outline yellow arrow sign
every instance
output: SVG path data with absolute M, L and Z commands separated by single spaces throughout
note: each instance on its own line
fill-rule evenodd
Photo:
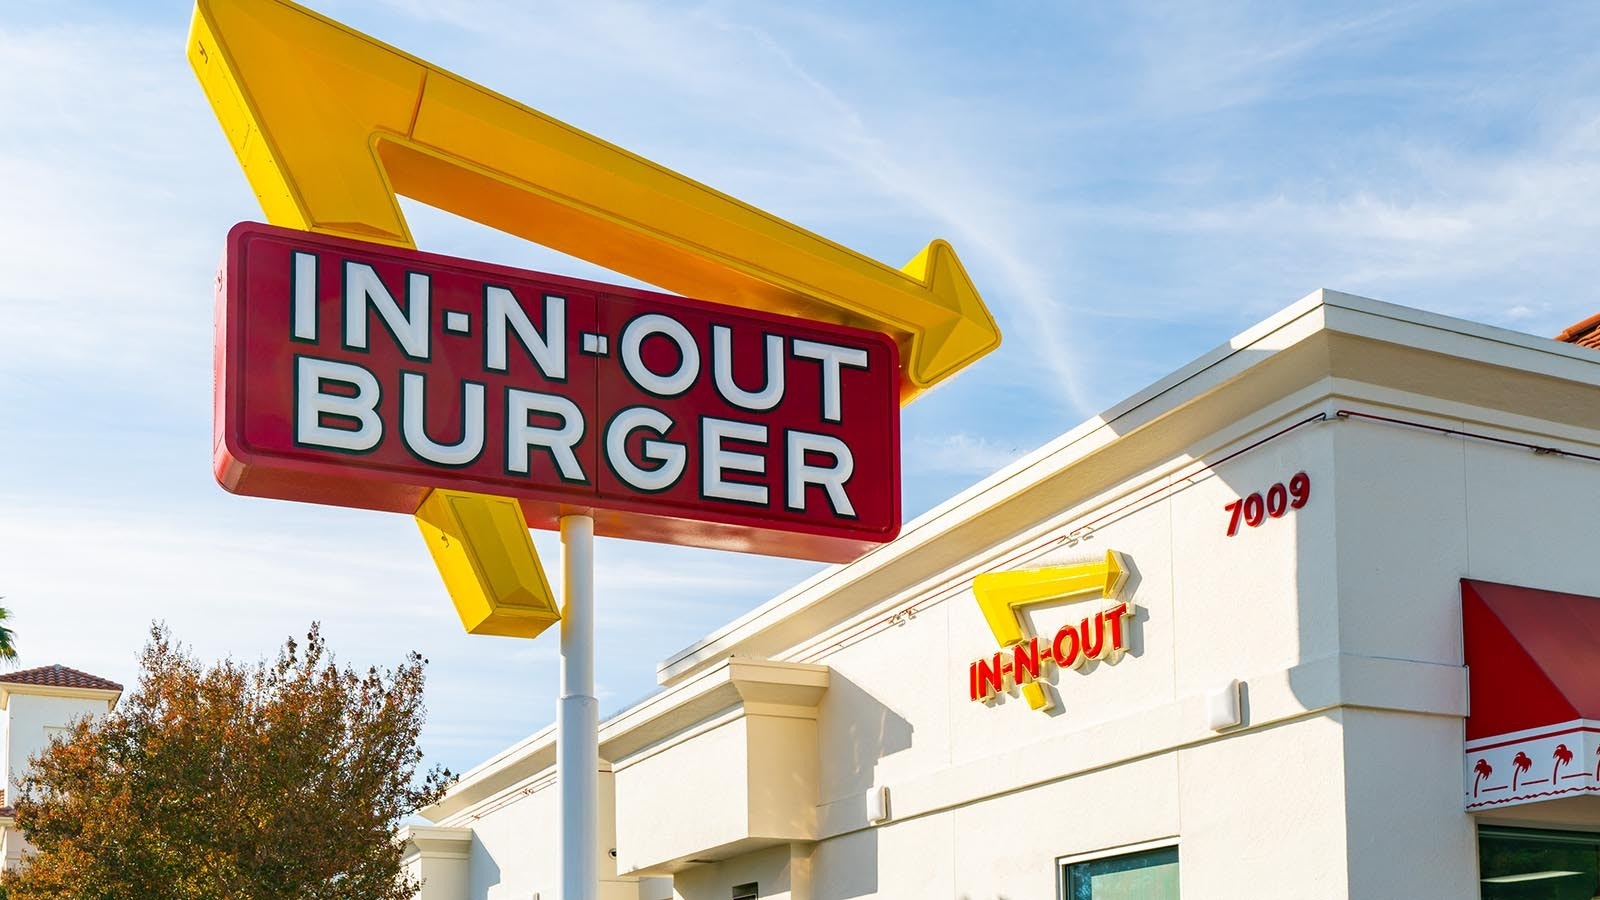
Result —
M 528 536 L 529 527 L 519 505 L 514 499 L 439 489 L 431 491 L 414 517 L 451 596 L 465 629 L 470 633 L 532 638 L 561 619 L 560 609 Z
M 999 345 L 999 330 L 948 243 L 936 239 L 901 270 L 884 265 L 285 0 L 198 0 L 188 55 L 267 215 L 274 223 L 403 246 L 413 243 L 394 194 L 398 193 L 691 297 L 869 328 L 891 335 L 902 344 L 902 402 L 943 380 Z
M 340 182 L 351 147 L 339 144 L 336 138 L 349 136 L 352 122 L 369 121 L 373 110 L 383 110 L 382 122 L 393 122 L 395 83 L 406 84 L 413 76 L 411 61 L 365 73 L 366 93 L 347 97 L 330 95 L 329 88 L 261 69 L 262 52 L 283 52 L 285 64 L 293 61 L 292 44 L 300 37 L 315 42 L 320 33 L 356 34 L 298 7 L 269 0 L 200 2 L 192 24 L 188 55 L 269 220 L 275 224 L 413 247 L 387 185 L 381 186 L 381 204 L 371 206 L 372 185 Z M 561 618 L 519 505 L 510 499 L 457 491 L 434 490 L 415 513 L 416 522 L 467 632 L 532 638 Z M 331 136 L 325 147 L 306 146 L 303 120 L 269 137 L 251 97 L 265 93 L 274 108 L 285 102 L 301 104 Z M 219 9 L 257 73 L 247 85 L 227 60 L 230 46 L 219 42 L 212 27 Z M 317 200 L 317 207 L 342 210 L 348 218 L 309 215 L 308 197 Z M 344 120 L 336 105 L 349 100 L 368 117 Z M 295 150 L 293 171 L 273 139 L 286 136 Z M 276 113 L 278 123 L 294 117 Z M 357 82 L 361 73 L 348 72 Z
M 1086 597 L 1115 598 L 1127 579 L 1127 565 L 1119 553 L 1108 550 L 1103 561 L 1021 570 L 984 573 L 973 579 L 973 592 L 986 621 L 1002 648 L 1018 644 L 1029 638 L 1021 612 L 1027 606 Z M 1033 710 L 1046 709 L 1049 703 L 1042 686 L 1035 681 L 1022 684 L 1022 692 Z

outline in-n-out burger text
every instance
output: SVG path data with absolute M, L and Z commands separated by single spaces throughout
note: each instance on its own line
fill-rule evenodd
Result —
M 1128 648 L 1129 633 L 1136 606 L 1131 602 L 1124 601 L 1082 619 L 1078 624 L 1067 622 L 1050 638 L 1030 637 L 969 665 L 969 699 L 976 701 L 986 700 L 1006 691 L 1013 685 L 1023 685 L 1040 680 L 1048 664 L 1076 670 L 1089 660 L 1102 658 L 1114 663 Z
M 400 372 L 400 434 L 388 433 L 378 407 L 383 392 L 377 374 L 361 364 L 296 354 L 295 440 L 299 446 L 357 453 L 374 451 L 389 437 L 422 461 L 448 467 L 469 466 L 485 453 L 488 400 L 483 382 L 461 381 L 462 430 L 454 443 L 439 442 L 428 434 L 427 375 L 419 371 Z M 564 482 L 587 483 L 591 478 L 574 449 L 591 427 L 581 408 L 564 394 L 507 387 L 501 398 L 506 408 L 503 465 L 508 473 L 527 476 L 533 453 L 549 454 Z M 687 444 L 664 439 L 679 424 L 659 409 L 641 404 L 624 409 L 605 424 L 602 447 L 606 465 L 627 485 L 641 491 L 665 491 L 685 476 Z M 662 399 L 681 395 L 703 375 L 698 350 L 684 325 L 667 315 L 651 313 L 637 317 L 622 328 L 620 362 L 632 382 Z M 770 438 L 766 425 L 698 415 L 703 465 L 697 474 L 701 496 L 764 505 L 769 498 L 764 456 L 734 450 L 739 444 L 766 446 Z M 428 285 L 426 276 L 412 275 L 404 314 L 370 266 L 346 261 L 343 344 L 346 349 L 368 349 L 364 311 L 370 303 L 411 360 L 426 364 L 431 358 L 426 329 Z M 535 327 L 507 288 L 487 288 L 487 370 L 504 372 L 512 334 L 546 379 L 564 382 L 566 375 L 563 326 L 566 298 L 544 295 L 544 331 Z M 855 516 L 847 487 L 855 466 L 850 446 L 833 435 L 789 429 L 782 432 L 785 507 L 805 512 L 808 486 L 820 486 L 834 515 Z M 783 401 L 785 381 L 784 341 L 775 335 L 766 348 L 767 382 L 761 392 L 746 392 L 733 382 L 729 328 L 713 325 L 712 379 L 719 396 L 734 406 L 761 413 Z M 819 361 L 823 419 L 839 422 L 841 368 L 866 368 L 866 351 L 795 339 L 787 350 L 792 358 Z M 667 336 L 679 355 L 671 372 L 658 372 L 645 365 L 640 347 L 653 335 Z M 296 295 L 295 316 L 316 303 L 305 290 Z M 646 434 L 638 461 L 627 450 L 634 433 Z M 763 481 L 734 481 L 731 473 L 747 474 Z M 315 326 L 304 329 L 305 341 L 317 342 Z M 535 416 L 552 422 L 535 425 Z M 316 257 L 297 253 L 297 261 Z
M 600 533 L 823 559 L 847 559 L 899 530 L 896 346 L 884 336 L 614 287 L 252 225 L 234 229 L 219 314 L 219 481 L 236 492 L 410 512 L 433 486 L 518 496 L 531 524 L 550 526 L 562 509 L 594 508 Z

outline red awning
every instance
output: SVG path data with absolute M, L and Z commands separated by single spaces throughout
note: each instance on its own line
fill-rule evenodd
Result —
M 1584 719 L 1600 720 L 1600 598 L 1463 579 L 1462 583 L 1465 662 L 1469 668 L 1470 713 L 1465 730 L 1468 741 Z

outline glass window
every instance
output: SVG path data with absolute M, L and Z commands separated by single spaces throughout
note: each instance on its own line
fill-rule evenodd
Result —
M 1600 834 L 1516 829 L 1484 826 L 1479 828 L 1481 895 L 1484 900 L 1589 900 L 1600 895 Z
M 1067 900 L 1175 900 L 1179 899 L 1178 850 L 1175 846 L 1150 851 L 1061 865 L 1061 896 Z

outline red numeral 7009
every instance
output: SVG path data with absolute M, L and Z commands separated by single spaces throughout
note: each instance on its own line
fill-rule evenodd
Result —
M 1289 480 L 1287 487 L 1281 483 L 1273 484 L 1265 494 L 1255 493 L 1226 505 L 1224 509 L 1232 515 L 1225 534 L 1230 537 L 1235 536 L 1239 531 L 1241 520 L 1249 527 L 1259 527 L 1268 517 L 1280 518 L 1290 509 L 1299 509 L 1305 506 L 1310 496 L 1311 482 L 1307 473 L 1299 472 Z

